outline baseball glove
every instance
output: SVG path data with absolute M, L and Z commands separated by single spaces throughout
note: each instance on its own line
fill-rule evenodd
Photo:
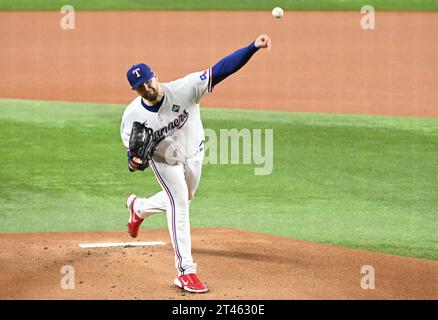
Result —
M 148 164 L 152 157 L 155 150 L 155 145 L 153 137 L 153 129 L 149 128 L 142 123 L 136 121 L 133 124 L 129 142 L 129 150 L 128 155 L 130 166 L 134 163 L 133 167 L 139 169 L 143 170 L 147 168 Z M 139 164 L 133 160 L 134 156 L 142 160 L 142 164 Z

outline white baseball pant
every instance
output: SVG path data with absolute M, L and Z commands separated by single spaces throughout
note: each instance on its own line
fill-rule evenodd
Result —
M 138 198 L 134 204 L 134 211 L 140 218 L 144 218 L 156 213 L 166 212 L 169 232 L 175 254 L 175 265 L 178 271 L 178 275 L 196 273 L 196 264 L 193 260 L 191 252 L 191 239 L 189 215 L 189 205 L 194 196 L 200 180 L 202 168 L 203 151 L 194 158 L 172 165 L 164 162 L 150 161 L 150 166 L 163 190 L 149 198 Z

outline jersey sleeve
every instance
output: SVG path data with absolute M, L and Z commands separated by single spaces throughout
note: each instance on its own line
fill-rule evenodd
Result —
M 188 75 L 184 78 L 186 85 L 190 88 L 193 95 L 193 101 L 198 104 L 203 96 L 207 92 L 212 92 L 212 68 L 207 69 L 199 72 L 195 72 Z
M 246 47 L 242 48 L 231 54 L 227 56 L 214 65 L 211 69 L 211 74 L 214 74 L 214 79 L 212 76 L 212 88 L 229 76 L 241 69 L 251 58 L 259 49 L 255 46 L 255 42 L 253 42 Z

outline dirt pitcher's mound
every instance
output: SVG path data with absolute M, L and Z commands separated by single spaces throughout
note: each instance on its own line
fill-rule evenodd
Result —
M 335 247 L 233 229 L 196 229 L 192 230 L 193 254 L 199 266 L 198 273 L 211 289 L 207 294 L 193 294 L 185 293 L 172 285 L 175 274 L 173 252 L 167 230 L 149 230 L 143 229 L 137 241 L 165 241 L 166 245 L 142 247 L 82 248 L 78 244 L 101 242 L 132 242 L 126 232 L 60 233 L 0 234 L 0 262 L 2 269 L 0 276 L 0 299 L 438 299 L 438 266 L 437 262 Z M 361 274 L 361 268 L 366 265 L 373 266 L 375 274 L 375 289 L 362 289 L 361 279 L 370 274 Z M 73 274 L 74 267 L 74 281 L 67 282 L 65 277 Z M 74 289 L 63 289 L 61 283 L 65 287 L 74 285 Z M 73 268 L 63 269 L 65 265 Z

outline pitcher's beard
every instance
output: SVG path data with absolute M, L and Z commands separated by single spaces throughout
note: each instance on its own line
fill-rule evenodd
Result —
M 142 97 L 143 98 L 149 101 L 151 101 L 151 102 L 156 100 L 158 96 L 158 90 L 153 90 L 153 91 L 145 93 Z

